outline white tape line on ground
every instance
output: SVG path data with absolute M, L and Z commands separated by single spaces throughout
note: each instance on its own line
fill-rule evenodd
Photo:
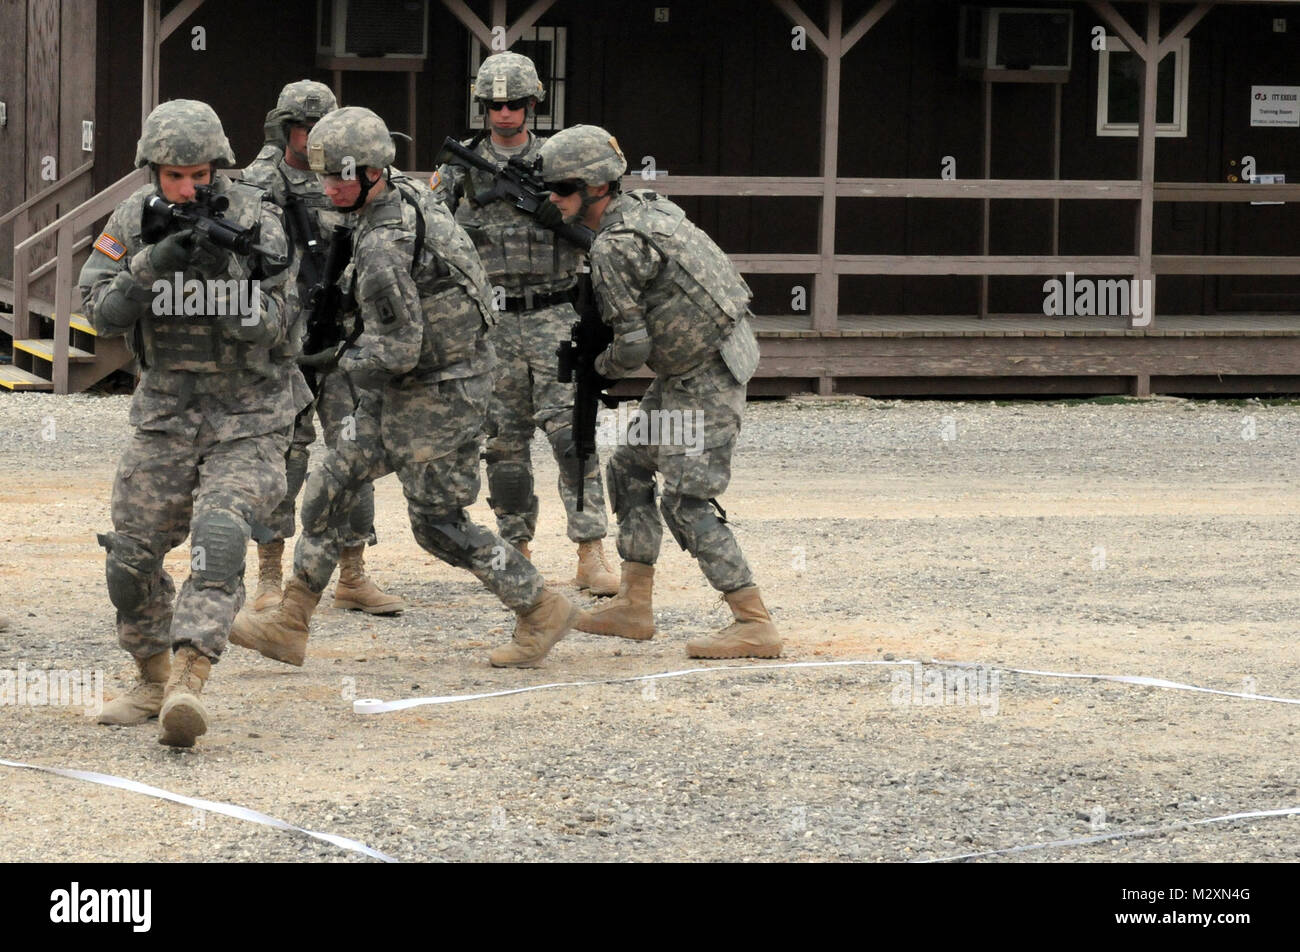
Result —
M 727 665 L 679 670 L 646 675 L 594 680 L 550 683 L 484 693 L 413 698 L 387 702 L 380 699 L 357 699 L 353 703 L 354 714 L 380 714 L 424 705 L 456 703 L 565 687 L 578 687 L 646 681 L 703 674 L 722 671 L 761 671 L 777 669 L 879 665 L 913 665 L 919 662 L 909 661 L 854 660 L 827 662 L 802 662 L 756 665 Z
M 69 778 L 91 782 L 182 804 L 238 819 L 287 831 L 300 833 L 345 849 L 363 854 L 387 862 L 399 862 L 395 858 L 346 837 L 305 829 L 251 809 L 227 803 L 187 797 L 129 779 L 88 771 L 42 766 L 0 759 L 0 765 L 49 773 Z
M 929 863 L 954 862 L 969 859 L 1015 854 L 1044 849 L 1085 845 L 1116 839 L 1145 837 L 1163 835 L 1207 824 L 1226 822 L 1243 819 L 1252 819 L 1294 815 L 1300 815 L 1300 806 L 1275 810 L 1245 812 L 1192 821 L 1188 821 L 1157 829 L 1141 829 L 1102 834 L 1092 836 L 1053 841 L 1045 843 L 1027 844 L 1002 849 L 929 859 L 916 859 L 913 863 Z
M 751 673 L 777 669 L 861 666 L 913 666 L 923 664 L 918 661 L 849 660 L 825 662 L 799 662 L 771 664 L 728 665 L 688 669 L 621 678 L 549 683 L 493 692 L 413 698 L 391 701 L 379 699 L 358 699 L 353 702 L 354 714 L 381 714 L 424 705 L 465 702 L 559 688 L 628 683 L 711 673 L 721 671 L 741 671 Z M 1299 699 L 1225 691 L 1143 676 L 1068 673 L 1009 668 L 970 662 L 931 660 L 930 665 L 960 668 L 983 668 L 1037 677 L 1107 681 L 1168 689 L 1212 694 L 1241 699 L 1300 705 Z

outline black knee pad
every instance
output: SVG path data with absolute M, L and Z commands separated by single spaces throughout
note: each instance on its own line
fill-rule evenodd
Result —
M 533 492 L 533 477 L 527 466 L 517 461 L 503 461 L 488 464 L 489 504 L 494 511 L 513 513 L 526 512 L 531 510 L 535 498 Z
M 464 511 L 411 519 L 413 535 L 420 546 L 450 564 L 462 568 L 468 568 L 472 565 L 471 555 L 476 546 L 471 531 L 473 527 L 465 517 Z
M 141 608 L 148 600 L 152 592 L 153 581 L 161 569 L 162 559 L 127 537 L 115 532 L 97 534 L 98 543 L 107 550 L 106 567 L 106 580 L 110 600 L 118 611 L 132 612 Z
M 250 528 L 243 519 L 228 510 L 214 510 L 200 513 L 194 520 L 191 539 L 191 563 L 193 576 L 202 587 L 220 587 L 230 589 L 241 581 Z
M 709 500 L 696 497 L 665 495 L 662 500 L 660 508 L 665 522 L 674 538 L 683 550 L 693 553 L 698 550 L 700 541 L 713 527 L 721 526 L 722 522 Z

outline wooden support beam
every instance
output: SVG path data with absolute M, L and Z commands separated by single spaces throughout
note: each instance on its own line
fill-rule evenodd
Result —
M 484 47 L 491 49 L 492 36 L 490 28 L 468 7 L 464 0 L 442 0 L 447 9 L 480 41 Z
M 823 189 L 818 252 L 822 255 L 823 263 L 815 283 L 812 327 L 816 330 L 834 330 L 838 320 L 838 277 L 834 267 L 837 191 L 840 99 L 841 85 L 842 0 L 830 0 L 828 29 L 825 39 L 825 57 L 823 75 L 823 132 L 821 154 Z
M 520 39 L 523 33 L 532 27 L 543 14 L 554 4 L 555 0 L 536 0 L 519 18 L 514 24 L 509 26 L 505 40 L 507 49 Z M 500 23 L 506 23 L 503 19 Z
M 159 29 L 157 39 L 159 43 L 164 41 L 206 1 L 204 0 L 182 0 L 162 21 Z
M 157 103 L 158 83 L 158 46 L 157 42 L 159 19 L 160 0 L 143 0 L 142 61 L 141 90 L 141 128 L 145 119 Z
M 491 27 L 501 26 L 504 27 L 508 25 L 507 0 L 492 0 Z
M 1138 281 L 1150 281 L 1151 291 L 1141 325 L 1130 323 L 1133 327 L 1150 326 L 1154 318 L 1154 273 L 1152 269 L 1154 190 L 1158 61 L 1155 55 L 1143 58 L 1143 81 L 1139 104 L 1139 177 L 1142 187 L 1136 231 L 1136 251 L 1139 261 L 1136 277 Z M 1158 52 L 1160 40 L 1159 26 L 1160 16 L 1160 3 L 1156 0 L 1148 0 L 1147 11 L 1146 50 Z M 1138 321 L 1135 314 L 1130 321 Z
M 845 55 L 865 34 L 877 24 L 882 17 L 890 11 L 895 4 L 896 0 L 878 0 L 875 6 L 860 18 L 858 22 L 844 35 L 841 47 L 841 56 Z
M 1173 31 L 1160 41 L 1159 45 L 1158 60 L 1161 59 L 1175 48 L 1187 35 L 1210 11 L 1214 7 L 1214 2 L 1201 2 L 1193 10 L 1188 13 Z
M 773 0 L 774 4 L 796 24 L 804 29 L 808 38 L 823 55 L 829 57 L 827 36 L 820 30 L 793 0 Z M 831 3 L 835 5 L 835 0 Z
M 1117 12 L 1108 0 L 1090 0 L 1090 5 L 1100 18 L 1115 30 L 1134 53 L 1145 60 L 1147 53 L 1147 45 L 1138 36 L 1136 32 L 1124 17 Z

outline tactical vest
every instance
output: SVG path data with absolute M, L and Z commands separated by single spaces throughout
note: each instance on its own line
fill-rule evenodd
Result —
M 139 321 L 139 341 L 132 341 L 132 351 L 146 371 L 216 373 L 250 370 L 265 376 L 275 375 L 268 348 L 232 339 L 233 335 L 222 330 L 222 324 L 240 320 L 241 316 L 233 311 L 234 300 L 228 305 L 221 305 L 222 297 L 218 295 L 219 308 L 233 313 L 176 314 L 157 316 L 152 311 Z M 244 227 L 252 227 L 260 223 L 263 210 L 262 190 L 218 176 L 214 177 L 214 191 L 228 198 L 230 204 L 223 217 Z M 213 281 L 251 281 L 247 259 L 231 254 L 228 271 Z M 209 284 L 201 282 L 204 286 L 205 298 Z M 174 278 L 167 276 L 169 286 Z
M 420 297 L 424 324 L 421 356 L 416 369 L 420 372 L 436 372 L 470 360 L 480 352 L 480 340 L 495 320 L 487 274 L 472 242 L 445 206 L 424 183 L 399 175 L 391 181 L 401 199 L 401 227 L 417 237 L 410 269 Z M 398 225 L 394 206 L 383 211 L 384 223 Z
M 599 234 L 634 233 L 650 243 L 666 260 L 658 277 L 646 289 L 643 301 L 652 350 L 646 364 L 660 374 L 682 374 L 714 356 L 739 322 L 746 321 L 751 292 L 724 252 L 702 231 L 688 220 L 680 207 L 650 190 L 637 190 L 623 195 Z
M 544 293 L 565 290 L 575 285 L 582 252 L 507 202 L 500 199 L 481 206 L 472 199 L 493 187 L 493 176 L 476 169 L 468 169 L 462 180 L 464 192 L 456 211 L 455 220 L 463 226 L 473 241 L 492 284 L 505 287 L 508 296 L 519 296 L 526 289 Z M 517 156 L 528 161 L 540 151 L 542 140 L 533 135 L 527 148 Z M 476 151 L 493 163 L 505 164 L 485 140 Z

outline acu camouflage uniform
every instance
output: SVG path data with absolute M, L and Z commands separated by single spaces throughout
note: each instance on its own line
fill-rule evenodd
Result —
M 577 511 L 578 491 L 572 429 L 573 385 L 558 382 L 557 345 L 568 338 L 577 316 L 568 294 L 576 285 L 583 252 L 505 201 L 478 206 L 472 197 L 492 187 L 492 177 L 481 171 L 447 163 L 434 176 L 435 195 L 445 201 L 474 242 L 496 294 L 505 294 L 505 304 L 490 335 L 497 356 L 496 383 L 488 417 L 486 453 L 490 500 L 501 534 L 511 542 L 528 541 L 535 537 L 539 503 L 533 489 L 530 447 L 535 427 L 544 429 L 559 469 L 558 490 L 566 512 L 568 539 L 578 543 L 604 538 L 608 529 L 598 455 L 589 456 L 581 490 L 585 494 L 583 511 Z M 488 137 L 463 143 L 499 167 L 513 156 L 531 162 L 544 142 L 529 131 L 527 144 L 521 151 L 499 152 Z
M 317 237 L 326 245 L 335 225 L 347 225 L 347 216 L 336 210 L 324 193 L 314 171 L 295 169 L 284 160 L 284 146 L 266 145 L 244 172 L 244 182 L 265 190 L 269 200 L 282 209 L 286 207 L 291 196 L 301 202 L 316 229 Z M 295 421 L 291 445 L 286 460 L 287 492 L 267 523 L 273 539 L 284 540 L 295 534 L 295 503 L 307 473 L 310 446 L 316 438 L 310 406 Z M 355 392 L 344 373 L 337 371 L 318 374 L 318 394 L 314 408 L 324 430 L 325 444 L 332 447 L 355 408 Z M 291 362 L 300 351 L 305 333 L 302 312 L 302 299 L 307 289 L 300 281 L 300 266 L 305 249 L 294 246 L 286 286 L 286 308 L 291 328 L 286 345 L 278 350 L 277 357 Z M 356 508 L 350 518 L 351 531 L 345 531 L 340 541 L 344 548 L 374 542 L 373 523 L 374 512 L 373 485 L 368 482 L 361 491 Z
M 289 251 L 278 208 L 263 200 L 261 191 L 215 174 L 212 190 L 230 201 L 224 217 L 243 226 L 260 226 L 260 243 L 281 262 L 258 272 L 252 259 L 230 254 L 216 280 L 260 278 L 260 306 L 253 341 L 238 340 L 233 326 L 252 317 L 203 315 L 156 316 L 151 309 L 153 281 L 165 278 L 170 295 L 173 275 L 153 275 L 141 226 L 145 201 L 160 192 L 153 183 L 136 191 L 114 211 L 79 277 L 83 305 L 100 336 L 125 336 L 142 370 L 128 417 L 135 430 L 116 471 L 111 506 L 114 531 L 100 537 L 106 549 L 109 596 L 116 607 L 119 644 L 141 662 L 175 646 L 188 644 L 212 661 L 218 660 L 243 599 L 243 561 L 252 526 L 263 523 L 286 492 L 284 460 L 294 417 L 311 397 L 297 367 L 274 357 L 287 336 L 283 262 Z M 189 536 L 192 570 L 178 596 L 162 559 Z M 100 306 L 113 291 L 140 305 L 140 316 L 129 326 L 108 322 Z M 208 106 L 177 100 L 154 111 L 172 122 L 200 105 L 217 122 Z M 204 153 L 234 161 L 222 134 L 219 150 Z M 143 139 L 137 165 L 146 164 Z M 206 276 L 187 270 L 186 278 Z
M 747 384 L 758 363 L 757 342 L 748 322 L 750 291 L 725 254 L 670 201 L 647 189 L 616 196 L 605 209 L 591 253 L 593 283 L 605 320 L 613 325 L 614 341 L 596 360 L 596 371 L 608 378 L 622 378 L 644 364 L 657 373 L 640 403 L 639 413 L 689 414 L 697 423 L 696 438 L 690 445 L 632 445 L 628 439 L 616 448 L 607 473 L 612 506 L 619 520 L 618 549 L 625 562 L 655 563 L 663 532 L 655 505 L 656 472 L 664 475 L 660 510 L 677 542 L 695 557 L 712 587 L 726 594 L 753 585 L 752 574 L 732 533 L 714 507 L 729 482 L 731 457 L 741 424 Z
M 338 441 L 308 477 L 301 516 L 303 530 L 295 547 L 294 572 L 314 592 L 322 592 L 337 562 L 340 533 L 347 533 L 357 494 L 366 482 L 396 471 L 404 489 L 413 532 L 419 545 L 448 563 L 468 569 L 509 607 L 520 613 L 539 603 L 544 581 L 528 561 L 496 535 L 470 521 L 465 510 L 477 497 L 479 439 L 492 389 L 493 352 L 485 333 L 493 314 L 487 278 L 472 243 L 426 186 L 394 172 L 388 192 L 357 212 L 353 259 L 342 279 L 363 320 L 364 330 L 339 364 L 356 382 L 359 395 L 355 439 Z M 417 246 L 417 233 L 422 227 L 424 244 Z

